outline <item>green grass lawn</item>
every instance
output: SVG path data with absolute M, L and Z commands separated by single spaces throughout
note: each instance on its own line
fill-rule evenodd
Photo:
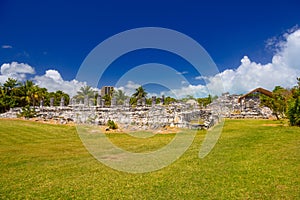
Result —
M 205 136 L 205 131 L 198 132 L 191 146 L 180 159 L 163 169 L 155 172 L 140 174 L 131 174 L 114 170 L 102 164 L 91 156 L 82 144 L 76 131 L 75 127 L 58 125 L 42 124 L 28 121 L 0 120 L 0 199 L 300 199 L 300 128 L 281 126 L 280 122 L 268 120 L 226 120 L 222 134 L 214 148 L 204 159 L 199 159 L 198 155 L 201 144 Z M 111 141 L 125 149 L 139 152 L 152 150 L 161 147 L 172 140 L 174 134 L 162 135 L 157 135 L 151 138 L 143 139 L 136 139 L 124 134 L 109 134 Z M 265 126 L 266 124 L 276 124 L 280 126 Z

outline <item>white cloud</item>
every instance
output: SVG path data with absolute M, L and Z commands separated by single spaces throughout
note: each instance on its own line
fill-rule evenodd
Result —
M 54 92 L 58 90 L 60 90 L 70 95 L 71 97 L 75 95 L 80 88 L 86 85 L 86 82 L 80 82 L 74 79 L 74 80 L 69 81 L 63 80 L 63 79 L 60 74 L 57 70 L 50 70 L 52 69 L 45 71 L 45 74 L 41 76 L 37 75 L 32 79 L 35 83 L 41 87 L 48 88 L 46 89 L 50 92 Z M 26 80 L 28 79 L 27 75 L 30 74 L 32 75 L 36 73 L 35 72 L 34 68 L 27 64 L 15 62 L 11 62 L 13 63 L 5 63 L 1 65 L 0 72 L 0 83 L 5 83 L 8 78 L 12 78 L 16 79 L 21 82 Z
M 68 94 L 72 97 L 72 96 L 76 95 L 77 91 L 79 91 L 80 88 L 86 85 L 86 82 L 80 82 L 74 79 L 75 80 L 67 81 L 63 80 L 63 79 L 60 74 L 57 70 L 47 70 L 44 75 L 40 76 L 35 76 L 33 79 L 37 85 L 38 85 L 41 87 L 47 88 L 49 92 L 54 92 L 58 90 L 60 90 Z
M 124 86 L 116 87 L 116 89 L 121 90 L 128 96 L 131 96 L 134 92 L 135 94 L 136 88 L 137 88 L 141 86 L 140 84 L 135 83 L 132 81 L 128 81 L 126 85 Z
M 180 99 L 186 97 L 187 95 L 191 95 L 195 97 L 204 97 L 208 95 L 209 93 L 207 87 L 203 85 L 191 85 L 190 83 L 190 85 L 182 87 L 178 89 L 173 89 L 169 91 L 165 91 L 160 93 L 160 95 L 170 96 L 175 98 Z
M 279 85 L 285 87 L 291 87 L 297 83 L 296 78 L 300 76 L 300 28 L 294 28 L 290 30 L 283 36 L 284 40 L 280 40 L 272 38 L 268 41 L 267 45 L 272 45 L 277 49 L 271 63 L 263 64 L 257 63 L 249 59 L 248 56 L 244 56 L 241 60 L 240 66 L 236 69 L 228 69 L 211 77 L 207 77 L 199 76 L 194 78 L 197 80 L 204 80 L 208 83 L 207 87 L 203 85 L 193 85 L 183 86 L 179 89 L 176 89 L 160 93 L 169 96 L 176 96 L 176 98 L 181 98 L 191 94 L 195 97 L 206 97 L 208 94 L 219 95 L 223 92 L 227 92 L 238 94 L 245 93 L 257 87 L 262 87 L 272 91 L 275 86 Z
M 19 80 L 17 81 L 22 81 L 26 80 L 27 75 L 30 74 L 34 74 L 35 72 L 34 68 L 29 65 L 24 63 L 13 62 L 11 63 L 5 63 L 1 65 L 0 72 L 0 83 L 4 83 L 9 78 L 13 78 Z
M 183 71 L 181 72 L 176 72 L 176 74 L 181 75 L 187 74 L 189 72 L 187 71 Z
M 2 45 L 1 47 L 4 49 L 11 49 L 13 47 L 10 45 Z
M 291 87 L 296 84 L 296 77 L 300 77 L 300 58 L 299 54 L 300 50 L 300 29 L 288 34 L 285 34 L 285 41 L 279 41 L 277 46 L 281 47 L 273 57 L 272 62 L 267 64 L 262 64 L 251 61 L 246 55 L 241 61 L 241 65 L 235 70 L 229 69 L 212 77 L 209 78 L 209 82 L 207 86 L 211 89 L 217 89 L 220 85 L 218 78 L 222 79 L 224 90 L 229 92 L 238 94 L 247 92 L 257 87 L 262 87 L 271 90 L 278 85 L 285 87 Z

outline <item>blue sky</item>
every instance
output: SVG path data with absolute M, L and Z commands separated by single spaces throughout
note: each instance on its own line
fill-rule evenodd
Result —
M 254 61 L 253 69 L 260 70 L 258 63 L 266 67 L 261 70 L 265 71 L 269 64 L 274 64 L 272 60 L 278 52 L 284 53 L 291 49 L 284 50 L 283 43 L 288 44 L 288 37 L 298 30 L 300 22 L 299 1 L 289 0 L 280 2 L 260 1 L 203 1 L 195 0 L 185 1 L 181 0 L 123 1 L 27 1 L 1 0 L 0 6 L 0 66 L 4 64 L 22 63 L 34 68 L 34 73 L 26 73 L 26 78 L 31 78 L 42 85 L 43 77 L 49 69 L 48 78 L 52 74 L 53 80 L 74 81 L 78 70 L 85 58 L 93 48 L 106 39 L 120 32 L 139 27 L 162 27 L 172 29 L 188 35 L 204 47 L 216 64 L 221 72 L 231 73 L 231 69 L 237 71 L 243 64 L 242 60 L 246 55 L 250 62 L 245 59 L 244 65 L 248 63 L 250 69 Z M 200 84 L 199 79 L 183 60 L 166 52 L 148 51 L 134 52 L 114 62 L 114 70 L 108 71 L 102 81 L 98 86 L 114 84 L 120 76 L 118 67 L 125 66 L 126 70 L 135 65 L 150 62 L 155 62 L 169 64 L 180 72 L 184 72 L 185 76 L 189 81 L 187 88 L 193 88 Z M 290 66 L 297 74 L 299 69 L 298 60 L 292 60 L 296 65 Z M 248 87 L 235 89 L 226 89 L 232 92 L 244 92 Z M 270 89 L 275 84 L 286 83 L 285 79 L 278 82 L 264 86 Z M 2 69 L 0 76 L 8 76 Z M 298 38 L 297 36 L 294 43 L 297 44 Z M 223 79 L 228 75 L 222 74 Z M 257 81 L 258 85 L 264 81 Z M 295 83 L 292 80 L 289 84 Z

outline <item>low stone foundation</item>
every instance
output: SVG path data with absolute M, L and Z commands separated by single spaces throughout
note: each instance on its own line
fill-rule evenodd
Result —
M 70 123 L 81 124 L 106 125 L 108 120 L 113 120 L 120 126 L 125 129 L 136 130 L 156 130 L 162 127 L 173 127 L 195 129 L 207 129 L 219 122 L 219 115 L 214 113 L 210 110 L 205 110 L 181 104 L 166 106 L 159 105 L 151 106 L 127 107 L 119 106 L 112 107 L 82 106 L 84 105 L 57 107 L 35 107 L 36 114 L 35 118 L 40 121 L 54 121 L 60 124 L 66 124 Z M 23 110 L 20 108 L 14 108 L 8 112 L 0 115 L 1 118 L 17 118 L 17 115 Z

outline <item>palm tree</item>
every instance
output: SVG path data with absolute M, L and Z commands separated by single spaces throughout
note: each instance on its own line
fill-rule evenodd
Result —
M 136 91 L 132 96 L 138 99 L 142 99 L 140 98 L 145 97 L 147 96 L 147 92 L 145 92 L 144 88 L 141 86 L 137 88 Z
M 92 86 L 83 86 L 85 87 L 81 87 L 80 89 L 74 97 L 75 98 L 78 100 L 82 100 L 87 96 L 89 98 L 94 98 L 95 94 L 94 96 L 94 90 L 90 87 Z
M 25 100 L 25 104 L 30 105 L 36 106 L 36 102 L 38 102 L 41 100 L 46 98 L 47 94 L 47 89 L 45 88 L 41 88 L 33 83 L 33 81 L 29 80 L 27 80 L 20 88 L 23 98 L 21 99 Z
M 33 102 L 34 92 L 34 86 L 35 86 L 33 82 L 30 80 L 26 80 L 24 84 L 21 87 L 21 92 L 23 97 L 21 98 L 26 102 L 23 104 L 30 105 L 31 103 L 32 100 Z
M 59 106 L 61 101 L 62 96 L 64 98 L 64 102 L 66 106 L 67 104 L 68 106 L 70 99 L 69 95 L 60 90 L 57 90 L 59 91 L 48 93 L 47 105 L 49 102 L 50 104 L 50 98 L 54 98 L 54 106 Z
M 122 90 L 116 90 L 115 92 L 114 90 L 113 97 L 115 97 L 118 105 L 122 105 L 126 99 L 127 98 L 128 98 Z

